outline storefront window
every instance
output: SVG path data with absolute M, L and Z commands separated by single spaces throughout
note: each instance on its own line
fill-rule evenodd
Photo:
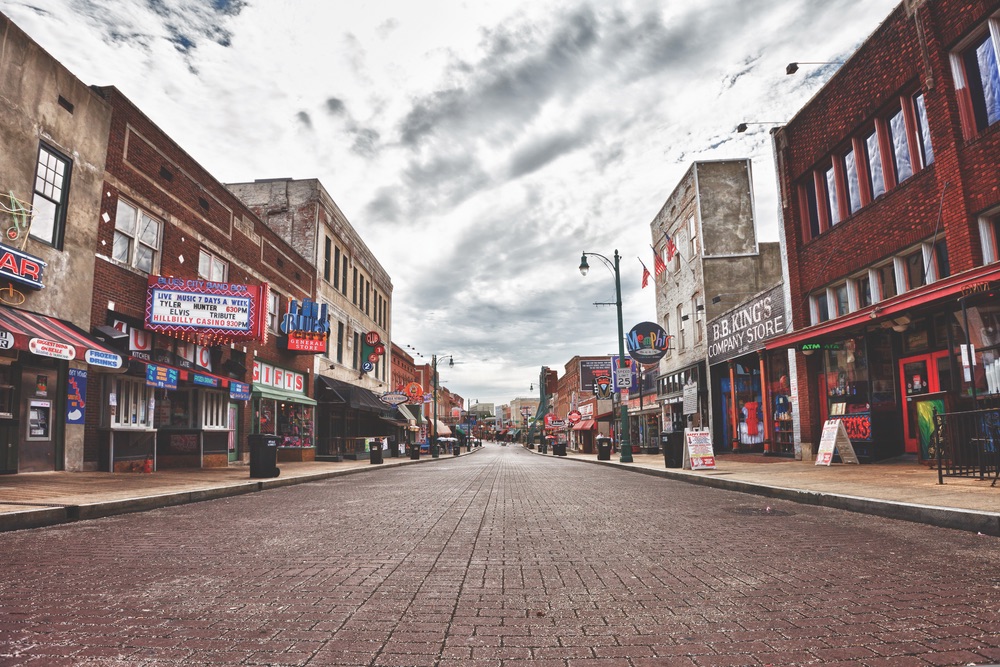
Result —
M 970 349 L 969 345 L 961 345 L 959 358 L 962 380 L 963 394 L 971 396 L 973 379 L 975 383 L 975 390 L 977 395 L 1000 393 L 1000 304 L 985 304 L 980 306 L 971 306 L 966 308 L 966 317 L 968 324 L 968 335 L 960 337 L 971 343 L 971 349 L 974 355 L 974 367 L 969 353 Z
M 868 403 L 868 368 L 864 338 L 850 338 L 845 340 L 839 345 L 839 349 L 830 349 L 826 350 L 827 360 L 827 393 L 829 397 L 838 399 L 846 397 L 848 402 Z
M 279 435 L 281 438 L 280 447 L 314 447 L 313 430 L 313 410 L 312 406 L 265 398 L 257 398 L 255 402 L 255 412 L 257 421 L 258 433 Z
M 204 391 L 201 397 L 202 405 L 201 416 L 203 429 L 228 430 L 229 426 L 228 421 L 229 412 L 228 407 L 228 396 L 225 392 L 209 391 Z
M 149 429 L 153 427 L 153 388 L 146 385 L 144 378 L 116 376 L 108 376 L 106 380 L 105 393 L 105 410 L 103 424 L 114 429 Z
M 185 429 L 193 427 L 193 408 L 192 403 L 193 395 L 191 391 L 187 390 L 177 390 L 168 392 L 166 397 L 163 402 L 165 410 L 166 423 L 157 425 L 167 428 Z

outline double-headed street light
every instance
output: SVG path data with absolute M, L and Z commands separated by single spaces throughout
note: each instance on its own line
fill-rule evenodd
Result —
M 624 335 L 623 322 L 620 272 L 619 268 L 620 256 L 616 248 L 613 262 L 606 257 L 597 253 L 583 252 L 579 269 L 582 275 L 586 276 L 589 270 L 587 259 L 588 255 L 597 257 L 604 261 L 613 271 L 615 280 L 618 335 L 619 359 L 619 367 L 615 376 L 619 376 L 622 372 L 621 364 L 625 363 Z M 619 439 L 620 453 L 620 462 L 629 463 L 633 461 L 629 435 L 628 412 L 627 402 L 620 400 L 620 435 Z

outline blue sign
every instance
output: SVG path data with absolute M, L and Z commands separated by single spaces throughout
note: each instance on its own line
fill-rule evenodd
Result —
M 235 400 L 250 400 L 250 385 L 248 384 L 232 381 L 230 381 L 230 399 Z
M 87 386 L 87 370 L 70 368 L 67 390 L 66 424 L 84 424 Z
M 194 373 L 192 380 L 195 385 L 210 387 L 219 387 L 219 380 L 213 377 Z
M 148 364 L 146 376 L 146 384 L 156 388 L 177 389 L 179 373 L 176 369 Z

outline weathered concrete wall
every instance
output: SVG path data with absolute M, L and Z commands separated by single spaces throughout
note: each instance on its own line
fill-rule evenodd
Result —
M 756 252 L 756 235 L 754 223 L 751 169 L 749 160 L 732 160 L 734 161 L 700 162 L 695 165 L 699 213 L 705 257 L 728 255 L 752 254 Z

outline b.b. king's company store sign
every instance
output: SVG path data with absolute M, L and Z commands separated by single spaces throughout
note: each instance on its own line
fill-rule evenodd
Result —
M 735 358 L 763 348 L 766 340 L 785 333 L 787 326 L 784 299 L 783 286 L 779 285 L 740 305 L 708 323 L 707 334 L 709 365 Z

